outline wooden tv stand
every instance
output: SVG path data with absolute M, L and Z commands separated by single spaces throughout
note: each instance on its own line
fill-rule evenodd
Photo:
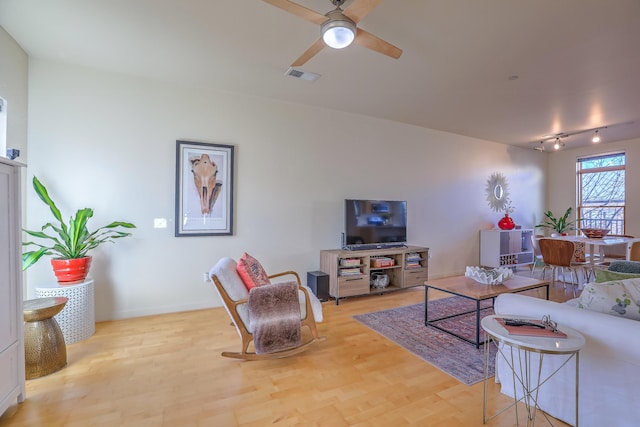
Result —
M 329 275 L 329 293 L 339 305 L 340 298 L 351 296 L 357 296 L 383 293 L 421 285 L 427 280 L 428 272 L 428 247 L 407 246 L 399 248 L 364 250 L 345 250 L 341 249 L 321 250 L 320 255 L 320 269 Z M 386 273 L 389 277 L 389 285 L 383 288 L 375 288 L 371 286 L 371 273 Z M 382 261 L 377 267 L 375 259 L 382 257 L 392 259 L 393 265 L 386 265 Z

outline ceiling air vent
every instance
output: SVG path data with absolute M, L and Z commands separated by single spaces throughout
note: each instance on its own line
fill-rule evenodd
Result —
M 286 71 L 285 75 L 291 76 L 300 79 L 313 82 L 317 80 L 320 76 L 319 74 L 313 73 L 295 69 L 291 67 Z

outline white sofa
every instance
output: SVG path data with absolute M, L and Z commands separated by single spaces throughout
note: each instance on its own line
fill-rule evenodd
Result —
M 580 331 L 586 337 L 586 344 L 580 352 L 579 365 L 579 425 L 583 427 L 600 427 L 604 426 L 629 427 L 640 426 L 639 390 L 640 386 L 640 321 L 610 315 L 578 308 L 567 303 L 563 304 L 517 294 L 504 294 L 497 297 L 494 308 L 497 315 L 540 318 L 544 315 L 550 315 L 551 319 Z M 540 407 L 549 414 L 575 426 L 575 365 L 571 364 L 564 367 L 541 387 L 538 399 Z M 496 381 L 501 383 L 501 392 L 513 397 L 513 382 L 511 372 L 503 357 L 497 356 L 496 361 Z M 542 371 L 543 378 L 558 367 L 565 356 L 547 356 L 544 360 Z

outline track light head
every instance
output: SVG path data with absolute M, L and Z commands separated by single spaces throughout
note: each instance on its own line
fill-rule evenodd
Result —
M 599 143 L 601 140 L 601 138 L 599 134 L 599 130 L 597 128 L 594 133 L 591 141 L 593 142 L 591 143 Z

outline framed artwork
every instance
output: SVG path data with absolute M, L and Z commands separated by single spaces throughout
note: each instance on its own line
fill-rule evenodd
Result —
M 234 146 L 208 143 L 183 141 L 177 140 L 176 145 L 175 237 L 194 236 L 233 235 L 234 154 Z

